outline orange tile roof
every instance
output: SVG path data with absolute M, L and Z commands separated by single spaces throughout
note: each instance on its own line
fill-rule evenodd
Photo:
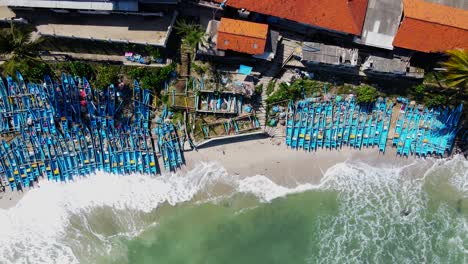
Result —
M 468 11 L 463 9 L 459 9 L 439 4 L 437 4 L 420 0 L 404 0 L 404 13 L 405 17 L 410 17 L 416 19 L 450 26 L 468 30 Z
M 226 18 L 221 18 L 221 22 L 217 32 L 223 32 L 231 34 L 257 38 L 263 39 L 267 38 L 268 29 L 268 25 L 264 24 L 256 23 L 245 21 Z
M 430 53 L 431 52 L 443 52 L 449 49 L 460 48 L 468 49 L 468 11 L 461 9 L 454 8 L 438 4 L 430 3 L 420 0 L 404 0 L 404 18 L 397 33 L 393 42 L 393 46 Z
M 227 0 L 226 5 L 239 9 L 244 8 L 250 11 L 282 18 L 314 26 L 355 35 L 360 35 L 364 21 L 367 8 L 368 0 L 257 0 Z M 213 0 L 220 3 L 224 0 Z
M 221 18 L 220 24 L 218 28 L 217 45 L 217 49 L 224 50 L 230 50 L 255 55 L 264 53 L 268 31 L 268 25 L 264 24 L 250 22 L 225 18 Z

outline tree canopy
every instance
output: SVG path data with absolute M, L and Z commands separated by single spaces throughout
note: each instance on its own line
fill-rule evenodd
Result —
M 145 67 L 140 67 L 131 69 L 128 73 L 130 77 L 137 80 L 141 82 L 142 87 L 145 88 L 151 89 L 158 92 L 164 82 L 169 79 L 172 73 L 175 69 L 174 65 L 169 65 L 161 68 Z
M 28 78 L 42 78 L 44 73 L 45 72 L 38 72 L 38 68 L 47 72 L 47 65 L 39 59 L 39 46 L 42 41 L 39 39 L 33 40 L 32 36 L 33 28 L 29 27 L 16 27 L 12 22 L 9 28 L 0 30 L 0 55 L 6 55 L 8 60 L 2 67 L 5 74 L 13 75 L 16 69 L 22 71 L 24 76 Z
M 446 78 L 445 81 L 448 86 L 453 87 L 457 87 L 461 89 L 461 90 L 465 90 L 468 86 L 468 50 L 462 49 L 455 49 L 453 50 L 449 50 L 446 52 L 449 56 L 449 59 L 445 62 L 441 63 L 446 70 L 445 75 Z
M 188 46 L 193 49 L 195 49 L 200 42 L 202 44 L 206 42 L 205 33 L 201 25 L 193 23 L 187 21 L 182 19 L 177 21 L 175 27 L 174 27 L 178 35 L 179 34 L 182 38 L 182 43 Z
M 371 86 L 366 85 L 358 87 L 357 94 L 357 102 L 362 103 L 370 103 L 375 101 L 378 95 L 377 89 Z

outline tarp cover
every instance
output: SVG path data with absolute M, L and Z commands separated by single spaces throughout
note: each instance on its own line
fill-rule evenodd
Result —
M 244 65 L 240 65 L 239 70 L 239 74 L 250 75 L 252 71 L 253 67 L 246 66 Z

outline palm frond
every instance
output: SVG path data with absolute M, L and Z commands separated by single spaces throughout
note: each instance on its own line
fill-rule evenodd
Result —
M 446 52 L 449 57 L 447 61 L 442 63 L 442 66 L 446 69 L 445 76 L 446 76 L 445 81 L 449 87 L 460 87 L 462 90 L 468 86 L 468 51 L 463 49 L 455 49 L 453 50 L 449 50 Z

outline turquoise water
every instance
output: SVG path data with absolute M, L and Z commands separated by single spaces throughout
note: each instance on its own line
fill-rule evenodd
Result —
M 67 218 L 61 231 L 37 235 L 37 239 L 52 241 L 46 245 L 28 240 L 10 239 L 17 247 L 3 253 L 11 263 L 14 259 L 32 263 L 205 263 L 422 263 L 466 263 L 468 252 L 468 161 L 459 158 L 449 161 L 421 161 L 405 166 L 373 167 L 357 161 L 338 164 L 329 170 L 318 188 L 306 184 L 291 188 L 279 186 L 262 176 L 236 178 L 228 175 L 218 164 L 204 164 L 187 174 L 155 178 L 145 176 L 119 177 L 112 189 L 96 195 L 93 188 L 99 187 L 98 177 L 116 177 L 100 175 L 72 186 L 53 190 L 60 194 L 41 199 L 42 192 L 32 193 L 31 200 L 51 203 L 61 197 L 68 197 L 53 210 L 63 211 L 57 217 L 51 216 L 39 220 L 48 220 L 51 224 L 58 219 Z M 23 247 L 29 247 L 34 258 L 21 258 L 17 250 Z M 0 223 L 12 214 L 21 215 L 22 211 L 0 212 Z M 81 195 L 83 189 L 89 190 L 87 198 Z M 24 211 L 33 202 L 25 200 Z M 41 226 L 47 230 L 48 224 Z

